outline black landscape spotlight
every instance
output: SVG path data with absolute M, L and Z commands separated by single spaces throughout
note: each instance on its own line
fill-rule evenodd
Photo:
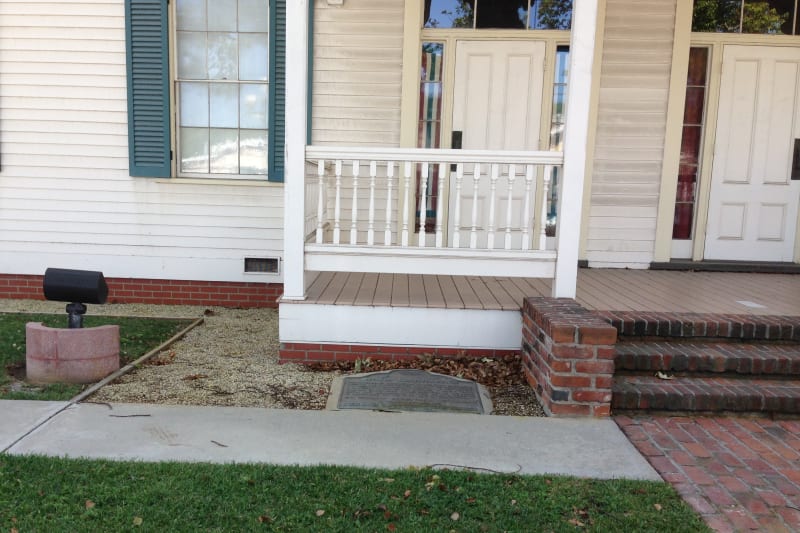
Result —
M 44 295 L 47 300 L 69 302 L 65 307 L 68 314 L 68 328 L 83 328 L 83 316 L 88 309 L 84 303 L 101 304 L 106 303 L 108 288 L 102 272 L 53 268 L 47 268 L 43 283 Z

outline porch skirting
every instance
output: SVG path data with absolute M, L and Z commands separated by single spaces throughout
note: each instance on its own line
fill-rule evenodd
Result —
M 279 360 L 283 363 L 306 363 L 340 361 L 351 361 L 369 358 L 373 359 L 394 361 L 403 360 L 412 360 L 421 356 L 444 357 L 452 357 L 461 356 L 478 358 L 482 357 L 499 358 L 520 352 L 516 350 L 443 347 L 439 346 L 401 346 L 346 344 L 290 343 L 281 343 L 279 354 Z

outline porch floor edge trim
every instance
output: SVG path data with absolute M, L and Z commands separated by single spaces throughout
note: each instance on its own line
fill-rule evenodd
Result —
M 520 311 L 394 307 L 352 306 L 321 304 L 304 304 L 289 303 L 280 305 L 279 321 L 280 343 L 346 344 L 351 345 L 386 345 L 464 349 L 521 350 L 522 322 Z

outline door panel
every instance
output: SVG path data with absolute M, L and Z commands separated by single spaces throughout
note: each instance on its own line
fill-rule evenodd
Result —
M 718 124 L 712 176 L 705 253 L 706 259 L 776 261 L 793 261 L 800 192 L 800 183 L 790 180 L 794 138 L 800 138 L 800 49 L 756 46 L 726 46 L 724 50 Z
M 456 49 L 456 67 L 452 129 L 462 132 L 462 149 L 525 150 L 539 150 L 545 47 L 544 42 L 528 41 L 458 41 Z M 461 231 L 460 246 L 470 246 L 469 231 L 472 226 L 474 209 L 477 228 L 479 232 L 477 246 L 486 248 L 492 208 L 490 204 L 491 192 L 490 168 L 483 165 L 475 204 L 474 169 L 464 168 L 464 177 L 459 189 L 453 174 L 450 181 L 449 236 L 451 247 L 453 243 L 456 212 L 456 196 L 460 196 L 458 214 Z M 517 168 L 511 188 L 511 224 L 506 219 L 509 192 L 508 166 L 504 164 L 499 170 L 499 177 L 495 183 L 494 230 L 496 234 L 495 247 L 503 247 L 506 226 L 512 230 L 512 247 L 519 248 L 522 227 L 526 225 L 532 230 L 532 222 L 522 220 L 525 189 L 524 168 Z

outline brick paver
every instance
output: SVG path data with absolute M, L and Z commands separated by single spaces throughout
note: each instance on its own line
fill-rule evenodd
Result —
M 700 514 L 713 530 L 721 532 L 760 531 L 780 533 L 800 531 L 800 420 L 777 420 L 722 417 L 674 417 L 642 415 L 638 416 L 618 416 L 614 419 L 631 441 L 666 481 L 671 483 L 687 503 Z

